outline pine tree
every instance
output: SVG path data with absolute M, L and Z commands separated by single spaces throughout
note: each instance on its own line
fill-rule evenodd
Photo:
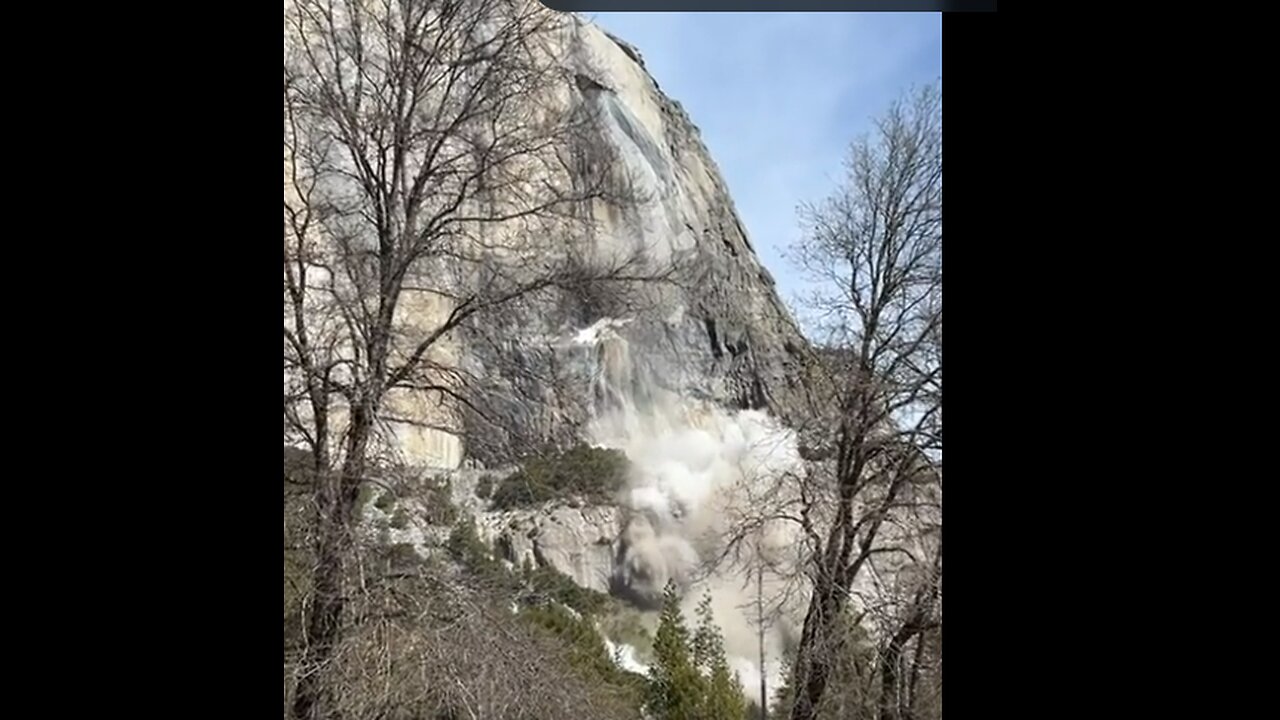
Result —
M 664 593 L 663 607 L 659 626 L 654 641 L 654 661 L 651 666 L 646 707 L 651 715 L 659 720 L 699 720 L 705 694 L 705 683 L 690 655 L 689 646 L 690 639 L 680 608 L 680 599 L 674 583 L 668 583 Z
M 710 595 L 704 595 L 697 612 L 699 623 L 693 642 L 695 664 L 704 678 L 705 692 L 703 699 L 701 716 L 702 720 L 746 720 L 746 704 L 741 689 L 740 679 L 736 673 L 730 673 L 723 646 L 723 638 L 712 614 Z
M 722 653 L 722 644 L 718 629 L 714 623 L 712 611 L 710 605 L 711 599 L 709 594 L 704 594 L 696 612 L 698 623 L 693 640 L 693 656 L 695 665 L 704 672 L 708 671 L 717 652 Z
M 794 652 L 784 652 L 782 665 L 783 671 L 780 683 L 776 689 L 772 705 L 767 714 L 768 720 L 780 720 L 789 717 L 792 704 L 794 700 L 794 692 L 790 682 L 794 659 Z

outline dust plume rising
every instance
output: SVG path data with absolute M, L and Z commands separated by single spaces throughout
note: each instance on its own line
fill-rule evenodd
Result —
M 715 619 L 723 634 L 730 667 L 738 672 L 748 698 L 756 699 L 761 675 L 759 616 L 769 616 L 763 638 L 769 688 L 777 688 L 782 670 L 778 658 L 798 633 L 800 604 L 793 571 L 801 551 L 797 526 L 789 522 L 771 522 L 753 530 L 742 546 L 748 552 L 726 557 L 727 539 L 762 502 L 781 504 L 786 485 L 778 479 L 803 469 L 795 434 L 763 411 L 726 409 L 704 401 L 678 397 L 648 381 L 619 330 L 627 321 L 604 319 L 577 333 L 572 342 L 583 350 L 590 374 L 594 404 L 586 435 L 593 445 L 618 449 L 630 459 L 633 468 L 622 502 L 628 513 L 613 574 L 613 592 L 643 610 L 657 610 L 667 581 L 674 580 L 685 598 L 685 616 L 692 621 L 694 609 L 705 593 L 710 595 Z

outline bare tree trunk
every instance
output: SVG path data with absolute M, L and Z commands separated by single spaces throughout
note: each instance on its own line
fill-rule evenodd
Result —
M 903 700 L 903 696 L 909 697 L 908 692 L 901 685 L 900 675 L 903 651 L 911 640 L 918 637 L 916 652 L 916 661 L 912 671 L 911 685 L 915 683 L 924 638 L 923 633 L 935 623 L 931 619 L 940 590 L 942 551 L 941 544 L 934 558 L 934 563 L 927 581 L 916 591 L 906 618 L 892 637 L 881 659 L 881 688 L 879 720 L 901 720 L 910 716 L 910 700 Z M 905 705 L 906 712 L 901 711 Z
M 340 473 L 318 477 L 317 540 L 312 592 L 312 610 L 307 627 L 306 642 L 301 666 L 303 671 L 295 692 L 293 715 L 300 720 L 326 720 L 332 716 L 333 699 L 319 673 L 331 659 L 339 633 L 345 600 L 344 585 L 349 554 L 354 547 L 353 530 L 360 483 L 365 473 L 369 440 L 373 430 L 373 418 L 370 399 L 355 407 L 348 437 L 347 453 Z
M 903 720 L 914 720 L 915 712 L 915 700 L 927 636 L 922 632 L 917 638 L 908 683 L 906 688 L 905 701 L 901 716 Z
M 760 706 L 762 714 L 767 712 L 768 704 L 766 669 L 765 636 L 766 629 L 763 605 L 763 565 L 757 565 L 757 594 L 756 603 L 757 607 L 758 639 L 760 682 Z
M 881 690 L 879 701 L 879 720 L 899 720 L 900 693 L 899 680 L 899 673 L 903 647 L 910 639 L 914 630 L 903 627 L 892 638 L 880 662 Z
M 849 589 L 873 551 L 873 546 L 883 521 L 909 475 L 908 468 L 899 467 L 884 498 L 859 522 L 852 522 L 850 507 L 855 490 L 845 493 L 841 500 L 841 513 L 829 537 L 827 550 L 815 579 L 814 591 L 806 617 L 793 678 L 797 691 L 797 701 L 792 709 L 791 720 L 812 720 L 831 674 L 831 657 L 837 646 L 835 632 L 837 620 L 847 607 Z M 861 450 L 856 450 L 850 477 L 859 477 L 865 464 Z M 870 521 L 861 542 L 855 542 L 858 529 L 866 520 Z M 844 486 L 857 488 L 853 480 L 846 480 Z M 858 554 L 850 560 L 856 545 Z
M 805 621 L 793 673 L 795 696 L 790 715 L 790 720 L 811 720 L 816 716 L 818 705 L 825 691 L 832 670 L 831 655 L 834 620 L 844 609 L 846 599 L 833 582 L 827 581 L 815 589 Z
M 342 610 L 342 577 L 345 571 L 345 553 L 347 546 L 339 522 L 320 522 L 318 534 L 316 563 L 312 574 L 312 607 L 306 630 L 306 643 L 301 664 L 302 672 L 295 691 L 293 710 L 294 717 L 304 720 L 311 720 L 326 717 L 333 699 L 326 696 L 327 686 L 319 676 L 319 671 L 332 656 Z M 326 478 L 321 482 L 326 488 L 318 494 L 321 515 L 333 513 L 336 479 Z

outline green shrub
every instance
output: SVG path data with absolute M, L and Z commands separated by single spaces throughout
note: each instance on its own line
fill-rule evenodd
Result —
M 451 526 L 456 524 L 459 520 L 458 508 L 453 504 L 452 495 L 452 482 L 446 477 L 437 481 L 437 484 L 428 491 L 425 497 L 424 508 L 424 520 L 431 525 L 442 526 Z
M 615 602 L 613 611 L 601 617 L 599 621 L 601 633 L 619 643 L 629 645 L 635 649 L 637 658 L 646 662 L 652 657 L 653 645 L 653 635 L 650 629 L 646 626 L 641 612 L 629 607 L 623 607 Z
M 473 519 L 468 517 L 458 522 L 451 533 L 446 545 L 446 549 L 452 559 L 464 568 L 469 574 L 494 588 L 514 593 L 520 590 L 522 583 L 521 579 L 507 568 L 500 560 L 494 557 L 489 547 L 479 536 Z
M 430 525 L 445 526 L 453 525 L 458 522 L 459 516 L 457 508 L 452 502 L 447 492 L 435 491 L 428 498 L 424 518 Z
M 407 528 L 410 520 L 408 512 L 402 507 L 396 509 L 390 520 L 390 527 L 397 530 L 403 530 Z
M 493 494 L 492 508 L 498 510 L 535 506 L 553 500 L 580 497 L 591 502 L 610 502 L 624 485 L 628 466 L 627 457 L 615 450 L 578 445 L 566 451 L 537 456 L 526 460 L 521 470 L 503 480 Z
M 489 561 L 493 559 L 487 545 L 480 538 L 473 518 L 466 518 L 454 527 L 447 542 L 446 548 L 451 557 L 462 565 L 470 567 L 485 561 Z
M 540 605 L 521 610 L 520 619 L 560 639 L 570 648 L 570 663 L 576 668 L 596 680 L 597 684 L 626 699 L 634 706 L 639 704 L 645 685 L 645 680 L 642 676 L 619 669 L 609 655 L 604 639 L 594 626 L 591 618 L 577 618 L 563 608 L 555 605 Z
M 549 566 L 535 568 L 526 567 L 522 573 L 530 586 L 534 595 L 542 599 L 552 600 L 573 609 L 583 615 L 593 616 L 601 614 L 612 605 L 612 600 L 608 595 L 589 589 L 580 587 L 568 576 Z
M 475 489 L 475 493 L 478 498 L 485 499 L 489 499 L 493 493 L 494 487 L 494 480 L 492 476 L 487 475 L 480 477 Z
M 363 516 L 368 505 L 374 498 L 377 491 L 375 486 L 371 483 L 361 483 L 356 502 L 356 508 L 357 516 Z
M 384 513 L 389 513 L 395 505 L 397 500 L 396 493 L 389 489 L 383 491 L 374 504 L 376 508 Z
M 283 470 L 286 484 L 292 484 L 297 486 L 306 487 L 312 485 L 314 478 L 313 456 L 310 451 L 284 446 L 283 455 Z

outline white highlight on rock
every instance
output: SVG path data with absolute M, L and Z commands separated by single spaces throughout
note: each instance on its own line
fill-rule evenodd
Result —
M 631 319 L 602 318 L 590 326 L 578 331 L 573 337 L 571 343 L 577 345 L 595 345 L 600 341 L 602 334 L 614 328 L 620 328 L 631 322 Z
M 604 641 L 610 657 L 618 667 L 627 671 L 647 675 L 650 667 L 639 661 L 636 650 L 633 646 L 623 643 L 615 643 L 606 637 Z

